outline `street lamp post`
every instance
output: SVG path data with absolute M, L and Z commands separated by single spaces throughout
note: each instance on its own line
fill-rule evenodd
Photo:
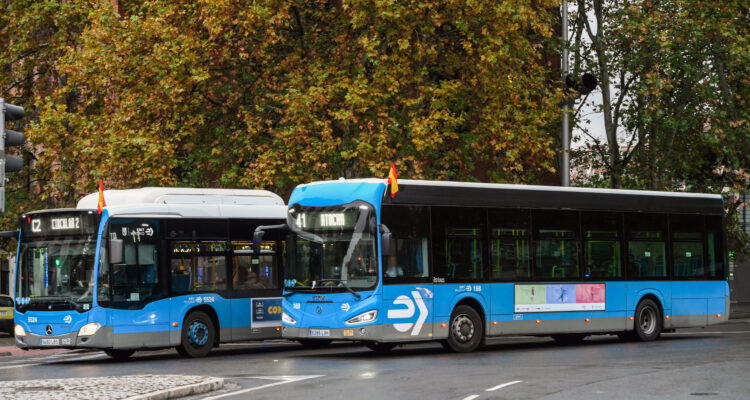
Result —
M 563 103 L 563 115 L 561 131 L 562 153 L 561 152 L 560 168 L 561 186 L 566 187 L 570 186 L 570 164 L 569 151 L 570 143 L 569 120 L 569 102 L 566 97 Z M 561 13 L 562 27 L 562 58 L 561 63 L 562 77 L 563 83 L 568 75 L 568 51 L 567 47 L 568 25 L 568 5 L 567 0 L 563 0 Z

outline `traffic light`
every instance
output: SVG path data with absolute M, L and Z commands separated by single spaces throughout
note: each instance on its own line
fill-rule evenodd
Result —
M 572 90 L 576 92 L 576 97 L 583 95 L 583 96 L 587 95 L 596 88 L 598 83 L 594 75 L 588 73 L 584 73 L 580 79 L 566 75 L 565 77 L 566 91 Z
M 18 120 L 24 117 L 24 111 L 23 107 L 5 103 L 4 99 L 0 98 L 0 135 L 2 139 L 0 143 L 0 212 L 5 212 L 5 172 L 16 172 L 22 170 L 24 165 L 22 157 L 10 156 L 5 154 L 6 148 L 10 147 L 23 145 L 25 138 L 23 134 L 19 132 L 5 128 L 5 122 Z

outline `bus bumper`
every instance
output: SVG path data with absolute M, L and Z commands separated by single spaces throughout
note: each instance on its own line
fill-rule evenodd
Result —
M 382 342 L 383 336 L 382 325 L 366 325 L 362 326 L 332 329 L 327 328 L 325 329 L 309 328 L 282 326 L 282 337 L 293 340 L 332 340 L 355 341 Z
M 16 346 L 22 349 L 74 348 L 112 348 L 114 343 L 112 326 L 102 326 L 94 335 L 86 336 L 78 336 L 78 332 L 72 332 L 60 335 L 45 336 L 27 332 L 25 336 L 21 337 L 15 336 Z

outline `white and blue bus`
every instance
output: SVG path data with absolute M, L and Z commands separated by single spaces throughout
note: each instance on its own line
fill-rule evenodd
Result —
M 391 350 L 397 343 L 436 340 L 457 353 L 476 350 L 486 338 L 507 335 L 550 336 L 560 341 L 579 341 L 591 334 L 611 334 L 644 341 L 656 340 L 662 332 L 685 327 L 699 327 L 728 321 L 729 295 L 722 199 L 719 195 L 406 180 L 399 181 L 399 189 L 393 198 L 385 180 L 367 179 L 309 183 L 296 187 L 289 201 L 285 283 L 282 305 L 282 331 L 284 338 L 327 341 L 344 340 L 365 342 L 372 350 Z
M 282 223 L 287 212 L 283 200 L 274 193 L 260 190 L 165 188 L 103 191 L 107 206 L 100 215 L 97 211 L 98 192 L 82 198 L 75 209 L 59 209 L 31 212 L 21 215 L 16 275 L 15 330 L 16 345 L 23 349 L 46 348 L 97 348 L 118 359 L 128 358 L 136 350 L 175 347 L 183 356 L 200 357 L 222 342 L 280 338 L 282 258 L 283 238 L 268 236 L 254 255 L 251 236 L 257 226 Z

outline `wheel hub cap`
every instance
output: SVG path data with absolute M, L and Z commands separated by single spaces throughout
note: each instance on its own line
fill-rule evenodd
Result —
M 461 315 L 456 318 L 453 323 L 453 333 L 455 338 L 460 342 L 467 342 L 471 340 L 473 336 L 474 330 L 474 325 L 471 319 L 464 315 Z
M 203 322 L 197 321 L 190 325 L 188 332 L 188 338 L 191 344 L 196 347 L 200 347 L 206 344 L 208 340 L 208 328 Z
M 640 321 L 641 330 L 646 334 L 650 334 L 654 331 L 655 327 L 655 314 L 653 310 L 649 308 L 644 309 L 640 317 Z

